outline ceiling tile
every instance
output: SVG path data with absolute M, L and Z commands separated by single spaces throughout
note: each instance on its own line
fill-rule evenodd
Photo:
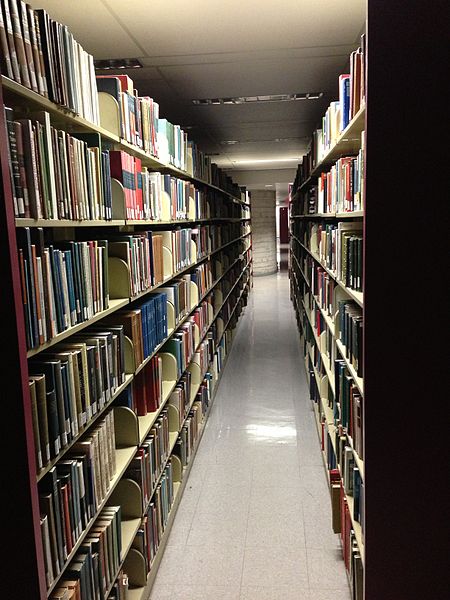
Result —
M 29 4 L 34 8 L 42 8 L 48 11 L 51 18 L 67 25 L 79 43 L 96 58 L 129 58 L 141 56 L 142 51 L 118 22 L 105 5 L 100 0 L 81 0 L 71 1 L 51 0 L 30 0 Z
M 160 67 L 161 72 L 165 79 L 175 86 L 182 96 L 190 99 L 203 98 L 214 98 L 270 94 L 287 93 L 297 93 L 323 91 L 324 86 L 327 91 L 334 82 L 337 72 L 346 64 L 341 55 L 336 57 L 299 59 L 269 60 L 258 62 L 207 64 L 182 66 Z
M 352 44 L 364 22 L 365 4 L 359 0 L 285 0 L 282 5 L 272 0 L 229 0 L 225 2 L 194 0 L 173 0 L 169 3 L 162 0 L 155 0 L 150 3 L 146 0 L 105 0 L 123 24 L 131 31 L 148 56 L 159 56 L 229 52 L 231 47 L 235 51 L 288 48 L 303 46 L 324 46 L 324 39 L 328 45 Z

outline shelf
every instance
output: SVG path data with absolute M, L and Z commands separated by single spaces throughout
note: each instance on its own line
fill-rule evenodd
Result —
M 77 227 L 111 227 L 124 226 L 128 223 L 124 220 L 112 220 L 108 221 L 102 220 L 66 220 L 62 219 L 58 220 L 52 219 L 36 219 L 16 218 L 15 221 L 16 227 L 46 227 L 50 228 Z
M 307 308 L 303 301 L 302 305 L 307 317 L 311 327 L 315 340 L 318 350 L 322 358 L 322 363 L 325 369 L 326 373 L 328 377 L 329 384 L 334 394 L 335 394 L 335 389 L 334 374 L 331 368 L 330 364 L 330 360 L 328 356 L 322 353 L 320 346 L 320 341 L 315 328 L 312 322 L 311 317 Z
M 151 428 L 164 408 L 170 396 L 186 370 L 187 370 L 200 346 L 206 337 L 212 325 L 220 312 L 228 297 L 234 288 L 239 282 L 247 268 L 250 262 L 250 260 L 243 269 L 229 293 L 208 325 L 201 336 L 191 358 L 184 371 L 176 381 L 163 381 L 163 398 L 160 407 L 155 411 L 144 416 L 138 416 L 139 426 L 139 445 L 141 445 L 147 436 Z M 204 377 L 204 373 L 196 391 L 192 396 L 190 407 L 191 408 L 198 390 Z M 189 313 L 185 319 L 187 319 L 190 315 Z M 152 356 L 157 353 L 155 351 Z M 224 326 L 224 331 L 227 329 Z M 214 286 L 218 283 L 219 279 Z M 163 344 L 167 341 L 166 339 Z M 183 422 L 184 425 L 185 418 Z
M 336 142 L 322 158 L 320 162 L 312 172 L 313 176 L 323 171 L 325 167 L 334 162 L 342 156 L 357 153 L 361 147 L 361 133 L 365 128 L 365 106 L 362 106 L 342 133 L 341 133 Z
M 75 544 L 71 552 L 68 556 L 60 572 L 55 578 L 52 584 L 47 591 L 47 596 L 49 596 L 52 591 L 56 587 L 58 582 L 63 575 L 65 570 L 70 562 L 76 554 L 83 541 L 88 534 L 90 529 L 97 519 L 102 510 L 105 506 L 107 502 L 118 482 L 122 477 L 136 452 L 136 445 L 128 448 L 116 448 L 116 472 L 111 481 L 109 490 L 99 506 L 94 516 L 90 521 Z
M 313 401 L 313 407 L 319 440 L 321 444 L 322 436 L 320 410 L 324 411 L 326 425 L 329 432 L 333 450 L 336 456 L 335 440 L 334 436 L 336 429 L 333 416 L 332 411 L 326 404 L 326 399 L 321 397 L 320 404 Z M 364 565 L 364 545 L 362 531 L 360 523 L 353 518 L 353 508 L 354 500 L 352 496 L 345 494 L 349 509 L 353 528 L 358 546 L 361 553 L 361 557 Z M 349 444 L 352 448 L 354 456 L 362 477 L 364 479 L 364 469 L 363 462 L 356 453 L 351 442 L 351 438 L 347 437 Z M 327 476 L 327 481 L 329 486 L 329 471 L 325 451 L 321 449 L 321 453 Z M 309 378 L 307 364 L 305 361 L 305 369 L 308 382 Z M 315 376 L 318 375 L 314 367 Z
M 353 440 L 351 436 L 347 434 L 347 440 L 353 452 L 356 464 L 360 472 L 361 477 L 364 481 L 364 461 L 359 455 L 354 447 Z
M 213 251 L 181 270 L 167 277 L 164 281 L 153 286 L 145 290 L 130 298 L 109 300 L 110 307 L 104 311 L 98 313 L 88 320 L 82 322 L 58 334 L 47 342 L 37 347 L 27 351 L 27 358 L 34 356 L 58 343 L 74 334 L 79 332 L 114 312 L 143 297 L 162 286 L 166 285 L 170 281 L 178 277 L 182 274 L 200 264 L 213 255 L 220 251 L 224 248 L 250 235 L 249 232 L 225 244 L 219 248 Z
M 122 541 L 121 558 L 119 567 L 113 576 L 110 585 L 107 589 L 104 598 L 108 598 L 111 591 L 123 566 L 123 562 L 131 547 L 135 537 L 142 523 L 142 518 L 136 518 L 134 519 L 129 519 L 121 521 L 121 543 Z
M 358 376 L 356 371 L 354 367 L 346 355 L 346 349 L 340 340 L 336 338 L 336 345 L 353 379 L 361 394 L 364 395 L 364 383 L 363 378 Z
M 91 318 L 67 329 L 36 348 L 27 351 L 27 358 L 34 356 L 58 343 L 74 334 L 79 332 L 94 323 L 104 318 L 114 312 L 126 306 L 130 302 L 128 298 L 124 299 L 119 299 L 109 300 L 109 308 L 96 314 Z
M 132 220 L 114 219 L 109 221 L 103 220 L 91 220 L 41 219 L 15 218 L 15 224 L 17 228 L 24 227 L 70 228 L 91 227 L 111 227 L 134 226 L 160 227 L 169 226 L 174 226 L 186 224 L 227 222 L 240 222 L 250 220 L 250 217 L 245 218 L 223 217 L 216 217 L 212 218 L 184 219 L 164 221 L 148 220 Z
M 321 213 L 314 213 L 306 215 L 291 215 L 290 219 L 323 219 L 325 218 L 336 219 L 357 218 L 361 218 L 365 215 L 363 210 L 358 211 L 339 212 Z
M 338 159 L 343 156 L 354 154 L 358 152 L 361 146 L 361 133 L 365 127 L 365 106 L 362 106 L 347 127 L 340 135 L 333 146 L 327 152 L 311 172 L 309 177 L 299 186 L 294 194 L 309 186 L 314 179 L 319 175 L 326 170 L 330 164 L 334 163 Z
M 39 472 L 36 477 L 38 483 L 50 470 L 54 465 L 58 463 L 77 441 L 78 441 L 87 433 L 90 428 L 107 409 L 111 407 L 114 401 L 130 383 L 133 378 L 133 374 L 126 374 L 124 383 L 119 386 L 108 403 L 100 410 L 93 417 L 79 433 L 69 444 L 62 449 L 58 456 L 53 459 L 41 470 Z
M 14 99 L 21 98 L 26 100 L 26 106 L 27 110 L 44 110 L 50 113 L 53 117 L 55 121 L 59 123 L 64 122 L 71 127 L 71 131 L 80 130 L 86 130 L 90 132 L 97 132 L 103 137 L 116 142 L 120 142 L 118 136 L 95 124 L 81 117 L 69 109 L 65 108 L 54 103 L 48 99 L 3 75 L 1 75 L 1 82 L 5 103 L 10 105 Z
M 164 163 L 157 158 L 147 153 L 142 149 L 133 145 L 111 132 L 77 115 L 73 111 L 63 108 L 37 93 L 2 75 L 1 80 L 6 104 L 18 107 L 17 98 L 25 99 L 27 103 L 27 109 L 38 110 L 45 110 L 51 114 L 55 123 L 65 123 L 67 129 L 71 131 L 80 131 L 97 132 L 104 138 L 113 142 L 116 146 L 141 159 L 143 165 L 155 170 L 167 171 L 180 178 L 202 185 L 226 195 L 238 203 L 248 206 L 251 205 L 231 193 L 179 169 L 172 165 Z
M 360 292 L 347 287 L 344 283 L 337 278 L 336 273 L 323 264 L 318 256 L 314 253 L 301 242 L 295 235 L 291 234 L 291 237 L 297 241 L 302 248 L 310 254 L 314 259 L 330 276 L 359 306 L 363 307 L 363 292 Z
M 334 320 L 323 308 L 320 304 L 318 297 L 311 292 L 311 296 L 315 301 L 319 310 L 320 310 L 325 321 L 329 329 L 335 338 L 335 325 Z M 310 284 L 295 254 L 292 254 L 297 264 L 298 268 L 306 283 L 311 290 Z
M 360 523 L 354 519 L 353 514 L 354 498 L 348 494 L 345 494 L 348 506 L 353 529 L 355 533 L 355 537 L 360 551 L 362 561 L 364 566 L 364 544 L 362 530 Z
M 175 381 L 163 381 L 163 392 L 160 407 L 155 411 L 146 415 L 137 417 L 139 429 L 139 446 L 141 446 L 162 411 L 165 407 L 165 405 L 179 380 Z

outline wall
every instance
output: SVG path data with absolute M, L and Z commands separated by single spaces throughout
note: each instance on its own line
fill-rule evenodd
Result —
M 268 275 L 277 272 L 276 241 L 276 230 L 275 191 L 262 191 L 256 190 L 251 192 L 251 202 L 253 256 L 253 273 L 255 276 L 262 275 Z

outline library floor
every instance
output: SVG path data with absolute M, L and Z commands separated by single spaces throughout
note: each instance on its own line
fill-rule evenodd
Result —
M 338 538 L 331 530 L 330 503 L 315 423 L 300 353 L 294 313 L 289 298 L 289 279 L 284 273 L 273 276 L 254 278 L 254 286 L 238 330 L 174 523 L 152 592 L 151 600 L 347 600 L 350 596 Z

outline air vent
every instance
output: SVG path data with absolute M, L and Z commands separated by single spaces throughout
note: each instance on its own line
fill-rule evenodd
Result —
M 126 69 L 130 69 L 143 68 L 143 66 L 138 59 L 134 58 L 129 58 L 127 59 L 114 59 L 98 60 L 94 60 L 95 69 L 100 70 L 109 70 Z

